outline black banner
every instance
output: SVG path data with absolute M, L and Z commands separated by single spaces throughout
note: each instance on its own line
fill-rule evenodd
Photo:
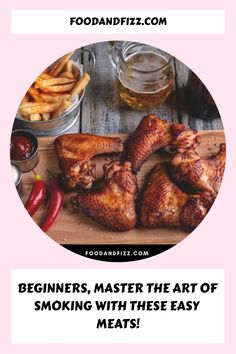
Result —
M 102 261 L 115 262 L 124 262 L 135 261 L 151 257 L 159 254 L 174 246 L 172 245 L 112 245 L 78 245 L 71 244 L 67 245 L 61 245 L 71 251 L 82 256 L 93 259 Z

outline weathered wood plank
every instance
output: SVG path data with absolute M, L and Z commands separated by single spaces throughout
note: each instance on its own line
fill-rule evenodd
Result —
M 91 74 L 91 80 L 87 88 L 86 94 L 83 100 L 81 110 L 82 108 L 81 132 L 96 133 L 96 134 L 115 133 L 120 130 L 120 118 L 117 106 L 117 92 L 114 84 L 115 80 L 115 72 L 109 59 L 108 52 L 108 42 L 87 46 L 86 48 L 90 49 L 94 52 L 96 59 L 96 64 Z M 88 53 L 84 52 L 84 64 L 86 68 L 88 58 Z
M 214 130 L 218 130 L 223 129 L 223 124 L 221 119 L 217 118 L 218 119 L 213 119 L 209 121 L 204 121 L 203 124 L 203 129 L 206 130 L 212 129 Z
M 178 112 L 179 120 L 183 123 L 188 126 L 189 124 L 189 114 L 187 113 L 187 109 L 185 103 L 185 88 L 186 88 L 189 75 L 189 69 L 182 62 L 175 58 L 176 78 L 176 92 L 177 96 L 178 108 L 177 106 Z

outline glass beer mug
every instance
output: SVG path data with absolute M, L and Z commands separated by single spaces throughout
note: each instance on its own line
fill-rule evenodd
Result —
M 116 70 L 119 92 L 119 94 L 123 101 L 136 110 L 148 110 L 154 108 L 166 101 L 173 88 L 174 82 L 173 57 L 161 50 L 148 45 L 132 42 L 124 42 L 121 47 L 118 57 L 118 60 Z

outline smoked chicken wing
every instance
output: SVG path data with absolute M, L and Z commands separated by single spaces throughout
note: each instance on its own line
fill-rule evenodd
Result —
M 148 183 L 142 197 L 141 203 L 140 214 L 141 224 L 149 228 L 155 228 L 161 226 L 178 226 L 180 225 L 184 228 L 190 230 L 194 229 L 203 219 L 209 210 L 213 202 L 212 198 L 207 192 L 193 195 L 189 195 L 181 191 L 171 180 L 168 173 L 168 163 L 159 163 L 154 168 L 150 175 Z
M 120 139 L 87 134 L 65 134 L 55 139 L 54 144 L 59 162 L 59 166 L 61 170 L 63 183 L 68 190 L 72 190 L 81 187 L 85 189 L 90 189 L 95 179 L 95 172 L 96 168 L 94 163 L 91 160 L 92 157 L 99 154 L 108 153 L 119 153 L 123 151 L 123 145 Z
M 113 161 L 104 167 L 105 173 L 104 172 L 105 179 L 104 186 L 98 190 L 81 194 L 71 198 L 71 203 L 77 207 L 82 212 L 89 216 L 94 220 L 104 226 L 117 231 L 127 231 L 135 227 L 137 220 L 135 204 L 135 195 L 138 189 L 136 176 L 131 171 L 131 166 L 128 162 L 123 164 Z
M 140 123 L 136 129 L 131 135 L 126 148 L 126 154 L 125 159 L 132 163 L 132 170 L 135 172 L 139 170 L 143 164 L 153 152 L 159 149 L 170 145 L 175 148 L 176 147 L 185 147 L 196 146 L 198 143 L 197 132 L 186 127 L 182 124 L 175 124 L 164 121 L 152 114 L 150 114 L 142 119 Z
M 207 191 L 213 195 L 214 199 L 217 195 L 222 181 L 225 166 L 226 154 L 226 145 L 221 143 L 218 153 L 214 156 L 208 159 L 202 159 L 195 150 L 191 149 L 179 149 L 171 161 L 172 169 L 171 169 L 174 180 L 178 183 L 184 184 L 186 187 L 196 191 Z

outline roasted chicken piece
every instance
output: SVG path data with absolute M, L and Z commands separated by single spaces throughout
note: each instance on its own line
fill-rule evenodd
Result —
M 54 144 L 59 162 L 59 166 L 61 170 L 63 183 L 68 190 L 73 190 L 81 187 L 84 189 L 90 189 L 95 179 L 95 172 L 96 168 L 94 163 L 91 160 L 92 157 L 99 154 L 108 153 L 119 153 L 123 151 L 123 145 L 120 139 L 87 134 L 65 134 L 55 139 Z
M 177 185 L 172 182 L 169 176 L 167 163 L 160 163 L 155 166 L 150 175 L 148 183 L 144 191 L 141 202 L 140 215 L 141 224 L 149 228 L 154 228 L 162 226 L 177 226 L 181 225 L 184 229 L 191 230 L 198 226 L 198 225 L 206 215 L 210 208 L 213 202 L 212 196 L 205 192 L 193 195 L 189 195 L 180 190 Z
M 104 166 L 104 175 L 105 179 L 104 186 L 98 190 L 81 194 L 71 198 L 71 203 L 77 207 L 81 212 L 86 214 L 94 220 L 104 226 L 117 231 L 127 231 L 135 227 L 137 220 L 135 204 L 135 195 L 138 190 L 136 176 L 131 171 L 131 164 L 127 162 L 123 164 L 115 160 Z
M 171 169 L 174 180 L 178 183 L 184 184 L 188 188 L 195 191 L 208 191 L 214 198 L 217 196 L 222 180 L 224 172 L 225 167 L 226 153 L 226 145 L 221 143 L 218 153 L 214 156 L 208 159 L 202 159 L 195 150 L 191 149 L 179 149 L 171 161 L 172 169 Z
M 190 147 L 198 145 L 197 132 L 186 127 L 182 124 L 175 124 L 164 121 L 154 115 L 150 114 L 142 119 L 140 123 L 136 129 L 131 135 L 126 148 L 126 154 L 125 159 L 132 163 L 132 170 L 135 172 L 139 170 L 143 164 L 154 151 L 161 148 L 166 146 L 179 147 Z

